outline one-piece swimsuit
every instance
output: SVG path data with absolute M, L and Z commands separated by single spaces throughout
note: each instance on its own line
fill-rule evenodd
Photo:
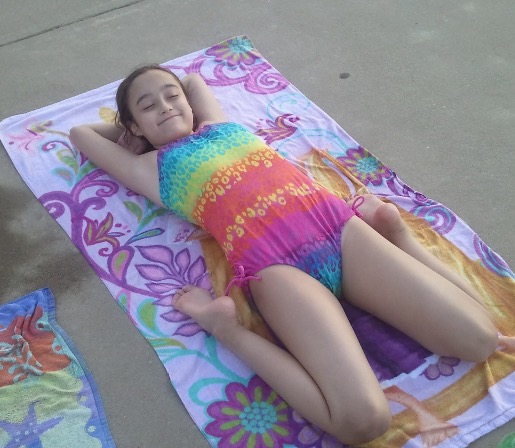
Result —
M 342 279 L 341 256 L 341 234 L 343 226 L 355 213 L 343 200 L 323 187 L 244 127 L 236 123 L 229 122 L 206 125 L 197 132 L 159 149 L 158 161 L 160 197 L 164 205 L 176 214 L 201 227 L 214 236 L 224 251 L 235 272 L 243 269 L 245 278 L 251 278 L 267 267 L 280 264 L 297 267 L 322 283 L 336 295 L 340 296 Z

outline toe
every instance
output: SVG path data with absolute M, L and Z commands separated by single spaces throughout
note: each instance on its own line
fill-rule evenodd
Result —
M 177 292 L 172 296 L 171 304 L 172 302 L 172 306 L 176 306 L 177 303 L 181 296 L 182 295 Z

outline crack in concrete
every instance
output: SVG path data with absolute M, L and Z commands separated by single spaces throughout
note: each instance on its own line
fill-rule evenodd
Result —
M 87 20 L 107 14 L 111 12 L 123 9 L 143 2 L 146 0 L 136 0 L 129 3 L 104 11 L 93 14 L 77 19 L 54 26 L 38 32 L 15 39 L 4 43 L 0 44 L 0 48 L 23 41 L 31 38 L 36 37 L 55 30 Z

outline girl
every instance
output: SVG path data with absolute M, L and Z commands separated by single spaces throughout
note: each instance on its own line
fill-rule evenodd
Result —
M 236 123 L 228 123 L 220 106 L 199 75 L 191 74 L 180 80 L 167 70 L 155 65 L 138 69 L 122 82 L 117 93 L 119 126 L 99 124 L 74 127 L 71 132 L 72 143 L 94 163 L 131 189 L 207 230 L 216 238 L 239 275 L 233 280 L 247 287 L 260 313 L 285 348 L 281 348 L 242 327 L 237 320 L 234 302 L 226 295 L 213 300 L 208 291 L 189 285 L 184 286 L 173 297 L 175 308 L 190 316 L 243 360 L 305 418 L 348 444 L 362 443 L 378 437 L 388 429 L 391 418 L 387 401 L 336 296 L 341 294 L 348 301 L 399 329 L 434 353 L 478 362 L 487 359 L 498 345 L 498 334 L 478 294 L 467 282 L 441 263 L 420 245 L 405 226 L 395 206 L 383 203 L 373 196 L 367 196 L 358 213 L 356 203 L 350 206 L 312 181 L 255 136 Z M 123 131 L 129 139 L 144 138 L 146 146 L 129 151 L 120 144 Z

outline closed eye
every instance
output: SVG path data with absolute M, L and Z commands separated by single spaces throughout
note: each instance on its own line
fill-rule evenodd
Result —
M 149 105 L 143 108 L 145 109 L 142 110 L 146 111 L 151 110 L 154 106 L 154 104 L 150 104 L 152 105 Z

